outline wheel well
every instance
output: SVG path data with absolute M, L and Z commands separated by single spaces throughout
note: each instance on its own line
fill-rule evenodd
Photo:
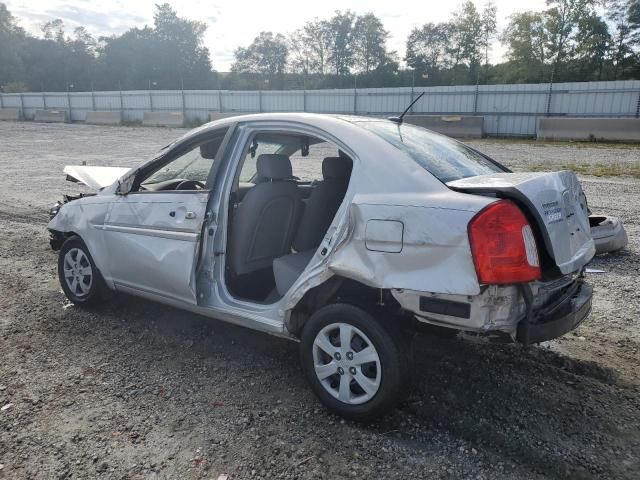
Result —
M 294 308 L 287 323 L 287 329 L 296 336 L 299 337 L 306 320 L 318 309 L 330 304 L 339 303 L 344 303 L 356 306 L 376 316 L 383 316 L 404 317 L 404 313 L 399 304 L 388 289 L 382 289 L 369 286 L 357 281 L 338 276 L 334 276 L 322 284 L 307 291 L 303 297 Z
M 55 251 L 59 251 L 65 241 L 69 238 L 73 236 L 77 236 L 78 238 L 82 238 L 78 234 L 72 231 L 63 232 L 56 230 L 49 230 L 50 234 L 50 238 L 49 240 L 51 248 Z

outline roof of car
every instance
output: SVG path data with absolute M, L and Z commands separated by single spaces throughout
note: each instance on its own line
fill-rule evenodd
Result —
M 310 127 L 326 134 L 319 137 L 333 142 L 350 157 L 354 160 L 354 170 L 359 163 L 367 166 L 358 170 L 358 181 L 355 187 L 361 195 L 370 192 L 379 193 L 385 191 L 396 194 L 400 191 L 425 191 L 448 190 L 446 186 L 418 165 L 412 157 L 369 129 L 363 127 L 362 123 L 375 122 L 385 123 L 390 121 L 380 117 L 370 117 L 339 114 L 326 114 L 295 112 L 284 113 L 260 113 L 231 116 L 210 122 L 189 132 L 167 148 L 174 148 L 184 142 L 189 142 L 196 136 L 217 130 L 234 124 L 248 122 L 263 122 L 266 129 L 274 128 L 279 131 L 279 122 L 293 126 L 297 125 Z M 378 201 L 378 197 L 371 201 Z
M 325 129 L 329 127 L 340 128 L 350 127 L 355 130 L 360 130 L 356 123 L 375 121 L 388 121 L 381 117 L 370 117 L 340 114 L 302 113 L 304 112 L 279 112 L 275 113 L 255 113 L 234 115 L 209 122 L 190 131 L 177 141 L 182 141 L 196 134 L 234 124 L 240 122 L 272 121 L 277 122 L 279 121 L 301 123 Z

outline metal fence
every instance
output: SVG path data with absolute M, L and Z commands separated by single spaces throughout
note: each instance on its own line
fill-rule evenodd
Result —
M 600 117 L 640 117 L 640 80 L 621 81 L 538 84 L 381 88 L 314 90 L 262 91 L 201 90 L 169 91 L 156 90 L 144 91 L 73 92 L 0 94 L 0 108 L 19 108 L 26 119 L 33 118 L 36 109 L 50 109 L 67 110 L 72 121 L 85 121 L 87 111 L 121 111 L 125 122 L 141 122 L 144 111 L 182 111 L 188 124 L 207 122 L 210 112 L 281 112 L 285 111 L 374 115 L 387 115 L 400 113 L 421 91 L 426 94 L 412 107 L 412 113 L 440 115 L 483 115 L 485 132 L 492 136 L 534 136 L 536 132 L 536 118 L 542 116 Z

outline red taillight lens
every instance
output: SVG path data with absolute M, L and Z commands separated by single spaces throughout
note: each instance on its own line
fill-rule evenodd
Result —
M 501 200 L 490 205 L 478 213 L 469 223 L 468 230 L 471 248 L 476 270 L 480 283 L 487 284 L 507 284 L 537 280 L 541 279 L 541 273 L 535 239 L 528 220 L 516 204 L 508 200 Z

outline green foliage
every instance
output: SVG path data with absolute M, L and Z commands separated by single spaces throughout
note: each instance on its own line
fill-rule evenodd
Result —
M 438 24 L 428 23 L 419 28 L 415 28 L 411 31 L 407 40 L 406 49 L 406 55 L 405 59 L 408 66 L 415 70 L 421 71 L 431 71 L 444 68 L 448 65 L 449 59 L 448 55 L 449 51 L 449 39 L 452 35 L 452 31 L 454 27 L 452 23 L 442 23 Z
M 162 89 L 179 89 L 184 85 L 189 88 L 211 88 L 215 78 L 211 66 L 208 49 L 201 44 L 206 28 L 205 23 L 180 18 L 169 4 L 156 5 L 153 27 L 133 28 L 121 35 L 96 39 L 83 27 L 77 27 L 71 36 L 67 35 L 63 21 L 55 18 L 42 26 L 42 39 L 27 35 L 15 25 L 15 20 L 8 12 L 5 5 L 0 3 L 0 63 L 3 67 L 0 71 L 0 83 L 6 92 L 10 83 L 21 82 L 33 91 L 43 90 L 62 91 L 68 90 L 157 88 Z
M 235 52 L 236 61 L 232 66 L 232 72 L 237 72 L 258 73 L 271 77 L 284 73 L 287 61 L 288 47 L 285 37 L 280 34 L 275 35 L 271 32 L 262 32 L 254 40 L 250 46 L 246 48 L 239 47 Z
M 534 12 L 523 12 L 512 16 L 502 36 L 502 40 L 508 48 L 507 55 L 510 68 L 506 68 L 507 82 L 519 83 L 524 82 L 542 82 L 548 80 L 548 63 L 550 59 L 550 55 L 547 49 L 548 39 L 548 33 L 545 28 L 545 21 L 542 13 Z
M 207 24 L 179 17 L 168 3 L 156 5 L 153 25 L 130 29 L 120 35 L 96 38 L 81 25 L 69 35 L 62 20 L 52 19 L 42 25 L 40 38 L 30 35 L 21 29 L 4 4 L 0 2 L 0 87 L 1 91 L 155 89 L 274 89 L 417 86 L 488 83 L 529 83 L 640 78 L 640 0 L 547 0 L 547 8 L 541 12 L 525 11 L 513 14 L 498 35 L 495 4 L 490 0 L 479 8 L 473 0 L 464 0 L 446 22 L 425 24 L 410 31 L 406 40 L 406 69 L 401 69 L 399 56 L 387 48 L 388 33 L 380 19 L 372 13 L 358 15 L 351 11 L 336 11 L 330 18 L 309 20 L 288 36 L 275 32 L 261 32 L 250 45 L 237 48 L 231 73 L 220 74 L 213 71 L 209 51 L 202 43 Z M 497 38 L 506 49 L 505 61 L 490 65 L 491 49 Z
M 367 74 L 377 69 L 382 68 L 389 62 L 390 56 L 386 48 L 386 42 L 389 34 L 384 28 L 383 24 L 376 16 L 371 13 L 366 14 L 357 18 L 353 26 L 352 38 L 353 40 L 353 64 L 356 69 Z
M 634 27 L 630 19 L 633 6 L 639 0 L 614 0 L 608 3 L 608 12 L 606 20 L 596 12 L 596 2 L 591 0 L 548 0 L 548 9 L 542 12 L 525 12 L 512 16 L 502 36 L 502 40 L 508 48 L 507 57 L 513 68 L 506 69 L 506 82 L 570 81 L 611 80 L 637 78 L 639 60 L 637 50 L 632 41 L 634 32 L 640 32 L 640 23 Z
M 337 10 L 334 15 L 326 24 L 329 49 L 329 64 L 333 69 L 333 71 L 337 76 L 349 74 L 353 63 L 354 49 L 354 32 L 353 28 L 356 15 L 350 11 L 342 12 Z

